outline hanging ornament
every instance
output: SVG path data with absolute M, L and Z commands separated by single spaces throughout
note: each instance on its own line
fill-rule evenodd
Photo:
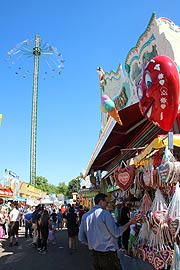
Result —
M 121 120 L 118 112 L 115 106 L 114 101 L 110 99 L 107 95 L 102 95 L 101 100 L 101 108 L 100 106 L 101 111 L 106 113 L 107 111 L 108 113 L 111 117 L 112 117 L 121 125 L 122 125 L 122 121 Z
M 180 98 L 180 89 L 179 74 L 176 65 L 172 59 L 166 56 L 162 55 L 161 56 L 157 56 L 151 59 L 144 70 L 143 75 L 137 87 L 137 92 L 139 99 L 139 105 L 141 113 L 156 125 L 166 131 L 170 131 L 173 125 L 175 120 L 178 113 L 178 109 Z
M 128 166 L 123 162 L 122 162 L 119 167 L 117 167 L 114 171 L 114 178 L 116 182 L 116 183 L 120 188 L 121 190 L 126 191 L 132 186 L 134 180 L 135 172 L 135 167 L 131 165 L 128 165 Z M 122 167 L 123 166 L 125 167 Z

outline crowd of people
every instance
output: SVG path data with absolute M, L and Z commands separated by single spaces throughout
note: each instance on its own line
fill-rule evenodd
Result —
M 32 238 L 32 246 L 38 250 L 39 254 L 46 254 L 47 250 L 47 243 L 56 244 L 56 231 L 60 231 L 66 228 L 68 239 L 68 244 L 71 255 L 76 248 L 76 239 L 78 234 L 81 218 L 84 211 L 82 206 L 74 208 L 74 205 L 63 205 L 59 208 L 49 207 L 51 206 L 38 205 L 35 207 L 19 207 L 18 202 L 13 202 L 7 207 L 0 209 L 0 239 L 7 238 L 9 242 L 9 247 L 18 246 L 19 244 L 18 234 L 20 226 L 24 227 L 24 238 Z
M 136 217 L 130 218 L 130 209 L 123 203 L 116 207 L 115 219 L 110 211 L 106 209 L 108 204 L 107 195 L 103 193 L 98 193 L 94 199 L 94 206 L 89 210 L 85 210 L 81 204 L 78 208 L 73 205 L 62 205 L 59 209 L 52 207 L 46 207 L 42 205 L 38 205 L 34 208 L 29 207 L 24 210 L 15 203 L 11 203 L 10 209 L 2 210 L 0 212 L 0 238 L 4 237 L 8 238 L 9 246 L 18 246 L 19 242 L 18 237 L 19 226 L 24 226 L 24 238 L 32 238 L 32 246 L 41 254 L 46 254 L 47 250 L 47 246 L 49 242 L 56 244 L 56 232 L 65 229 L 67 230 L 67 235 L 69 251 L 69 254 L 73 254 L 77 247 L 77 238 L 82 244 L 86 244 L 92 252 L 93 262 L 93 266 L 95 270 L 121 270 L 121 264 L 117 252 L 118 249 L 123 249 L 126 254 L 130 254 L 136 234 L 136 228 L 137 222 L 135 218 Z
M 134 244 L 135 242 L 140 229 L 140 224 L 136 223 L 137 224 L 131 224 L 129 228 L 121 235 L 123 236 L 118 237 L 118 245 L 119 249 L 125 253 L 126 255 L 133 256 L 134 252 Z M 130 208 L 131 207 L 128 207 L 127 203 L 123 201 L 119 202 L 119 200 L 116 204 L 115 213 L 115 219 L 118 226 L 122 226 L 126 224 L 130 219 L 133 215 L 133 213 Z

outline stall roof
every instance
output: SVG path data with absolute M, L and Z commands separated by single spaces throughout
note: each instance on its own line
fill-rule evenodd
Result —
M 134 158 L 134 162 L 136 166 L 137 165 L 146 157 L 154 150 L 159 150 L 157 149 L 166 148 L 164 147 L 168 146 L 168 136 L 166 135 L 160 135 L 152 141 L 139 155 Z M 180 147 L 180 134 L 174 134 L 173 137 L 173 145 L 176 146 Z
M 121 126 L 112 118 L 110 117 L 107 123 L 105 128 L 100 137 L 93 153 L 89 162 L 84 176 L 86 177 L 92 170 L 95 171 L 101 170 L 102 171 L 108 171 L 112 169 L 116 164 L 122 160 L 126 161 L 135 156 L 140 150 L 139 148 L 144 148 L 159 134 L 166 134 L 168 133 L 162 130 L 147 119 L 143 117 L 139 109 L 138 102 L 118 112 L 122 121 L 123 125 Z

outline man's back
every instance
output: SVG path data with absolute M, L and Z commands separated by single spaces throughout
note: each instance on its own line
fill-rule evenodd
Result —
M 11 222 L 18 221 L 19 221 L 20 214 L 18 210 L 14 207 L 11 211 L 9 215 L 10 219 Z
M 53 223 L 54 222 L 58 221 L 57 220 L 57 215 L 54 211 L 51 215 Z
M 35 223 L 37 222 L 38 212 L 39 212 L 38 209 L 35 209 L 32 214 L 32 223 L 36 224 Z
M 117 253 L 117 237 L 121 235 L 124 230 L 124 228 L 129 227 L 130 223 L 122 227 L 118 227 L 109 211 L 106 210 L 107 204 L 108 203 L 107 199 L 107 195 L 103 193 L 99 193 L 94 197 L 95 206 L 89 211 L 82 216 L 82 218 L 78 236 L 80 242 L 83 243 L 88 244 L 88 248 L 92 250 L 93 265 L 93 269 L 100 269 L 107 270 L 111 269 L 116 270 L 120 270 L 121 268 L 120 262 Z
M 80 228 L 79 236 L 79 240 L 82 242 L 88 242 L 89 249 L 93 249 L 99 251 L 117 250 L 117 245 L 115 237 L 117 237 L 122 233 L 122 229 L 119 227 L 117 227 L 115 223 L 113 218 L 109 212 L 109 211 L 103 209 L 99 206 L 95 205 L 92 209 L 83 215 Z

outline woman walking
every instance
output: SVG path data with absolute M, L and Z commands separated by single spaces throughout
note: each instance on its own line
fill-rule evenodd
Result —
M 44 210 L 39 220 L 39 229 L 40 233 L 41 245 L 39 253 L 42 254 L 46 254 L 47 248 L 47 242 L 49 231 L 49 215 L 47 210 Z
M 66 216 L 67 224 L 68 237 L 68 241 L 70 252 L 71 255 L 73 253 L 71 252 L 76 250 L 76 240 L 78 233 L 78 218 L 76 213 L 75 212 L 73 207 L 71 207 L 69 208 L 69 212 Z

